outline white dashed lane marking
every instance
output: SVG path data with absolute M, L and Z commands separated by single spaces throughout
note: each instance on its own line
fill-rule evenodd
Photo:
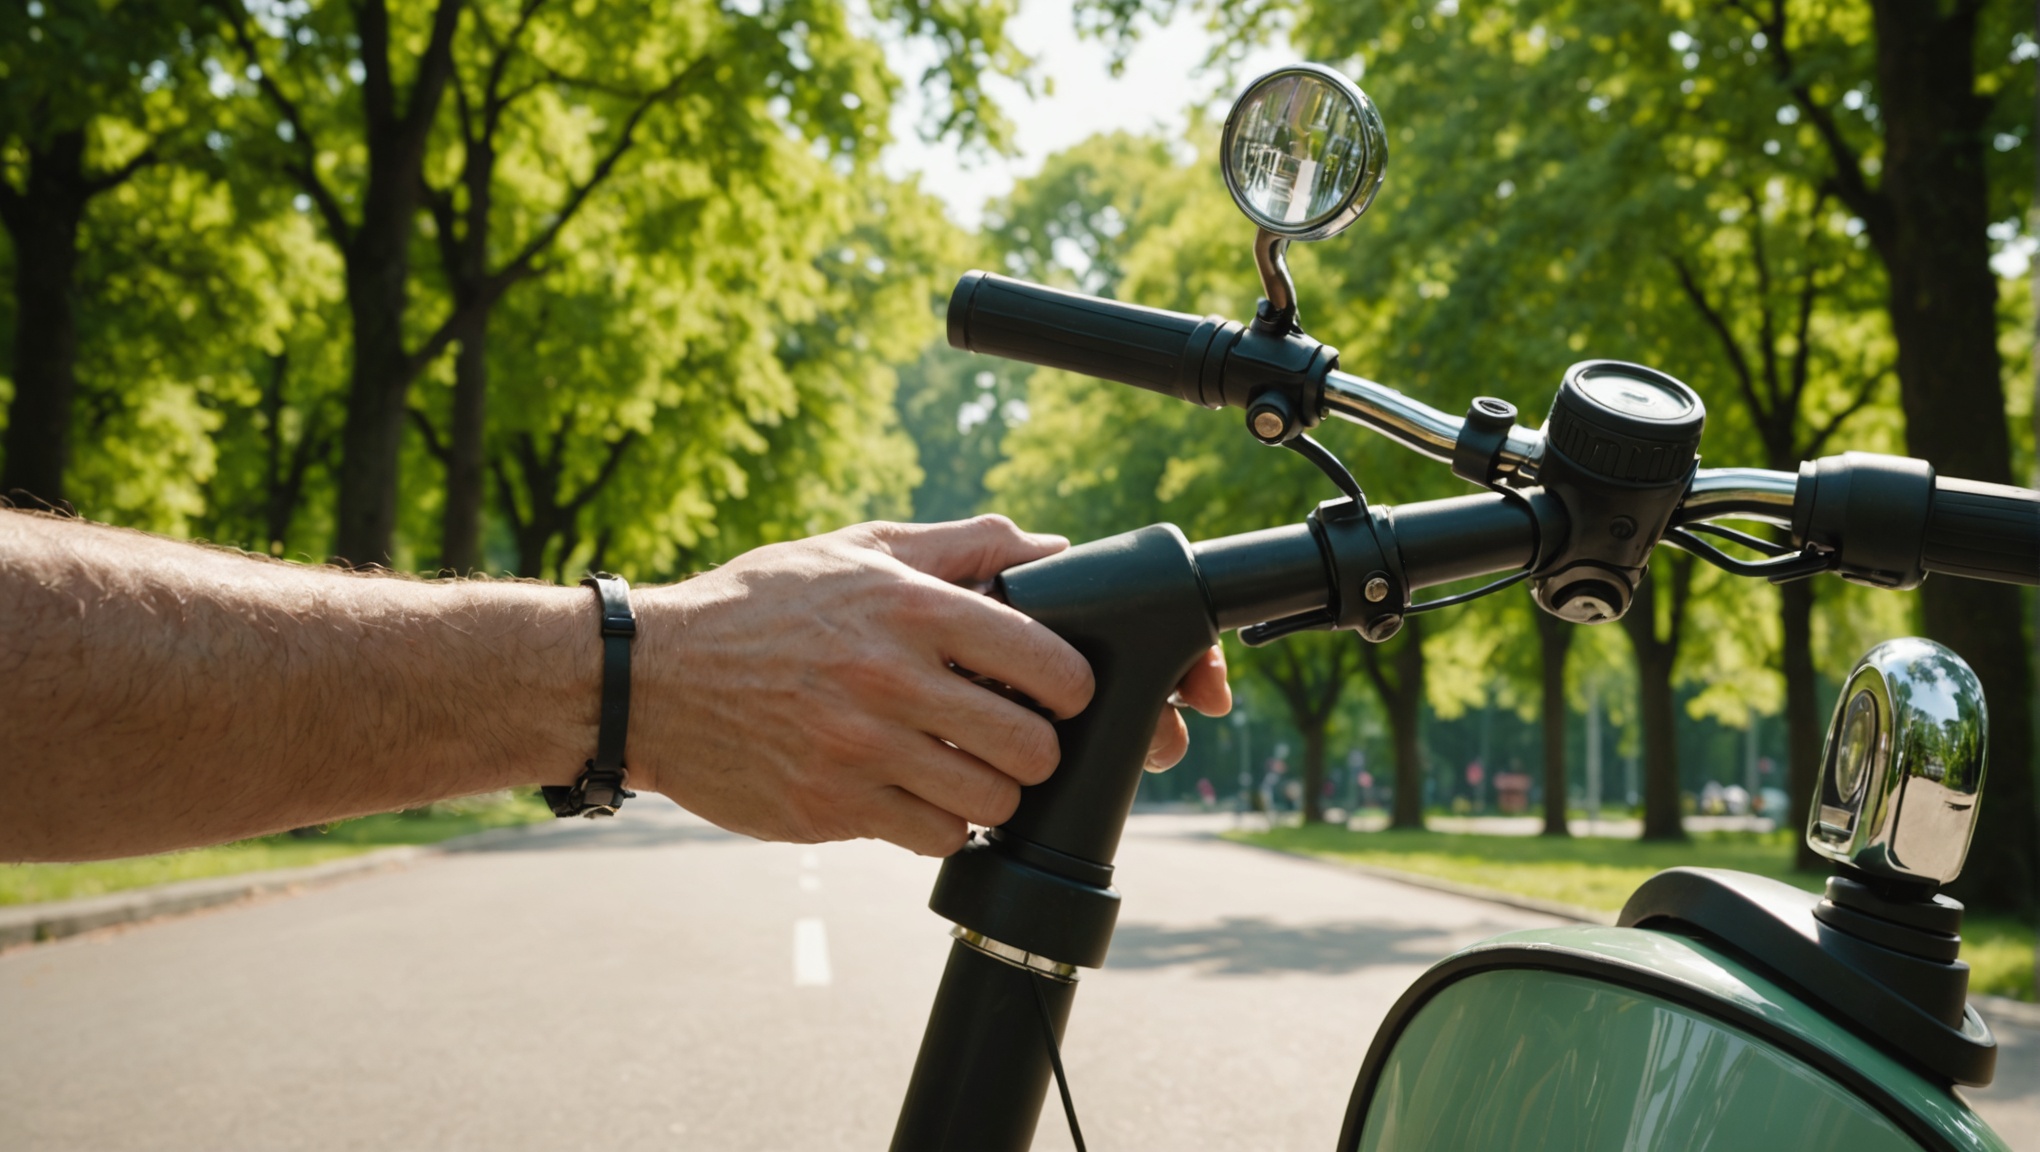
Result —
M 825 926 L 821 918 L 803 918 L 795 922 L 793 954 L 794 983 L 795 987 L 817 987 L 830 985 L 832 981 Z

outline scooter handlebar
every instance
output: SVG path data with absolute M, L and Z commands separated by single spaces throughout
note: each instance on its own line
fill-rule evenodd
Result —
M 2040 492 L 2009 486 L 1937 476 L 1923 543 L 1921 564 L 1925 571 L 2004 582 L 2040 586 Z
M 1200 317 L 1056 289 L 981 271 L 967 272 L 950 295 L 947 316 L 947 338 L 952 347 L 1065 370 L 1147 389 L 1194 403 L 1205 404 L 1203 383 L 1209 354 L 1216 350 L 1222 363 L 1224 349 L 1237 337 L 1240 325 L 1213 317 Z

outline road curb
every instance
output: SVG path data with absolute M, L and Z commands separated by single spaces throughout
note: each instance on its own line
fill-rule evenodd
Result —
M 181 915 L 268 895 L 289 894 L 369 873 L 401 868 L 434 855 L 482 849 L 529 836 L 551 824 L 526 824 L 486 830 L 430 845 L 395 846 L 314 865 L 184 881 L 72 900 L 0 907 L 0 950 L 51 941 L 98 929 Z

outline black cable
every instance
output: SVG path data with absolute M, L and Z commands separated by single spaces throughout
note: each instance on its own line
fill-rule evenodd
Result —
M 1284 442 L 1284 446 L 1308 459 L 1339 487 L 1346 496 L 1364 506 L 1365 499 L 1358 481 L 1341 461 L 1332 452 L 1307 434 L 1300 434 L 1290 440 Z
M 1039 981 L 1046 978 L 1027 972 L 1026 976 L 1035 997 L 1043 1027 L 1048 1053 L 1067 1119 L 1076 1152 L 1086 1152 L 1086 1146 L 1082 1137 L 1059 1051 L 1051 1014 Z
M 1405 616 L 1461 604 L 1501 590 L 1528 578 L 1532 573 L 1532 568 L 1525 568 L 1509 576 L 1470 591 L 1421 603 L 1409 605 L 1404 611 Z
M 1710 522 L 1701 521 L 1679 526 L 1686 532 L 1704 532 L 1721 537 L 1770 557 L 1778 557 L 1797 553 L 1795 548 Z
M 1661 542 L 1684 550 L 1737 576 L 1766 578 L 1779 583 L 1802 578 L 1830 570 L 1834 563 L 1833 555 L 1809 551 L 1760 562 L 1744 561 L 1731 556 L 1682 528 L 1670 528 L 1664 534 Z

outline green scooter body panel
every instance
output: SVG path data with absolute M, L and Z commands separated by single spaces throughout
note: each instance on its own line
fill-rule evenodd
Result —
M 1945 1085 L 1934 1082 L 1732 958 L 1693 939 L 1651 930 L 1573 927 L 1505 934 L 1453 955 L 1436 968 L 1460 973 L 1428 994 L 1407 1018 L 1376 1075 L 1357 1144 L 1363 1150 L 1653 1152 L 1772 1148 L 1873 1152 L 1933 1148 L 1972 1152 L 2007 1152 L 2005 1143 Z M 1877 1090 L 1866 1093 L 1815 1065 L 1844 1068 Z M 1636 986 L 1635 973 L 1651 975 L 1665 996 Z

